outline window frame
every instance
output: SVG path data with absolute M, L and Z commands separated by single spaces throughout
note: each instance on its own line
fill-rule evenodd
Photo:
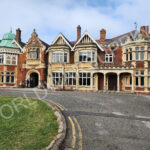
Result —
M 63 75 L 62 72 L 52 72 L 52 82 L 54 86 L 61 86 L 62 84 Z M 54 76 L 53 77 L 53 75 L 54 75 Z
M 68 53 L 66 52 L 52 52 L 52 57 L 51 55 L 52 59 L 51 58 L 52 61 L 50 62 L 55 63 L 68 63 Z
M 113 63 L 113 54 L 105 54 L 105 63 Z M 110 61 L 111 58 L 112 61 Z
M 68 86 L 76 86 L 76 72 L 65 72 L 65 85 Z
M 91 73 L 89 72 L 79 72 L 79 86 L 81 86 L 90 87 L 91 85 Z
M 83 51 L 79 51 L 78 57 L 78 61 L 81 63 L 86 63 L 95 62 L 95 51 L 85 50 L 81 50 Z

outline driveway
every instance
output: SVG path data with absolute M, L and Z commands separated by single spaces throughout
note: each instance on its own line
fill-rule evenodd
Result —
M 51 101 L 61 109 L 66 118 L 68 129 L 67 136 L 63 146 L 64 150 L 115 150 L 150 150 L 150 96 L 139 96 L 131 94 L 108 94 L 96 92 L 80 92 L 54 91 L 27 89 L 0 89 L 0 96 L 17 96 L 36 97 L 45 99 L 47 101 Z

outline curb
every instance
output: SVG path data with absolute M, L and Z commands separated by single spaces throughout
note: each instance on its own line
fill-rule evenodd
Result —
M 54 138 L 50 144 L 44 149 L 48 150 L 60 150 L 63 142 L 66 136 L 66 128 L 67 130 L 66 122 L 65 118 L 62 113 L 57 106 L 56 106 L 47 100 L 45 99 L 46 100 L 42 100 L 42 101 L 51 107 L 54 112 L 55 116 L 57 117 L 58 127 L 58 133 Z

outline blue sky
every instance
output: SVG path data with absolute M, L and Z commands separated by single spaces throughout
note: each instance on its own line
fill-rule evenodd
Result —
M 16 29 L 16 28 L 20 27 L 22 31 L 22 41 L 27 42 L 31 35 L 33 28 L 36 28 L 39 38 L 50 44 L 60 32 L 64 34 L 69 40 L 76 40 L 76 27 L 80 24 L 82 28 L 82 34 L 87 30 L 95 39 L 99 39 L 99 33 L 100 29 L 105 28 L 107 32 L 107 38 L 109 38 L 134 30 L 134 23 L 136 20 L 139 29 L 141 25 L 150 25 L 150 16 L 149 18 L 150 10 L 149 8 L 150 4 L 150 0 L 89 0 L 0 0 L 0 16 L 1 20 L 0 27 L 0 40 L 2 37 L 2 35 L 10 30 L 10 27 L 12 27 L 14 34 Z

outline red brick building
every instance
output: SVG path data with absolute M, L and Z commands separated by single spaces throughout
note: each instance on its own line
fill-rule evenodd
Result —
M 30 38 L 25 45 L 21 40 L 21 30 L 17 28 L 16 35 L 11 32 L 5 34 L 0 42 L 0 86 L 5 87 L 40 87 L 44 86 L 50 89 L 53 88 L 64 90 L 91 90 L 95 91 L 99 90 L 106 91 L 124 91 L 150 94 L 150 49 L 149 26 L 142 26 L 140 32 L 135 30 L 111 39 L 106 39 L 106 30 L 104 29 L 100 30 L 100 37 L 97 41 L 86 31 L 81 37 L 81 27 L 77 26 L 77 40 L 72 42 L 67 39 L 63 34 L 59 34 L 53 42 L 49 45 L 39 39 L 35 29 Z

